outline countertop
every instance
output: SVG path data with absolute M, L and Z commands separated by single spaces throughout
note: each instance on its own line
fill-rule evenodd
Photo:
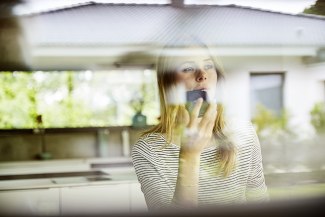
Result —
M 120 157 L 122 158 L 98 158 L 76 159 L 49 160 L 43 161 L 32 161 L 6 162 L 0 163 L 0 191 L 12 190 L 31 189 L 82 186 L 89 186 L 128 183 L 138 183 L 131 158 Z M 319 171 L 297 172 L 273 173 L 265 173 L 266 184 L 270 187 L 292 186 L 299 185 L 325 183 L 325 170 L 317 170 Z
M 106 185 L 110 184 L 133 183 L 138 183 L 136 175 L 130 158 L 94 158 L 90 159 L 77 159 L 37 161 L 11 162 L 0 163 L 0 191 L 27 189 L 38 189 L 63 187 L 84 186 Z

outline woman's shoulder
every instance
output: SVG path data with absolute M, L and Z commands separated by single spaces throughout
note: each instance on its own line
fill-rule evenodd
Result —
M 235 143 L 239 148 L 246 147 L 251 147 L 254 142 L 255 130 L 253 125 L 251 121 L 235 118 L 237 119 L 232 118 L 234 119 L 229 119 L 227 120 L 225 130 L 228 135 L 233 139 Z
M 150 149 L 160 147 L 167 143 L 163 135 L 159 133 L 148 133 L 144 135 L 143 135 L 138 139 L 133 148 L 145 148 Z
M 227 119 L 226 124 L 226 130 L 230 132 L 232 132 L 238 134 L 251 135 L 255 130 L 253 125 L 251 121 L 245 120 L 243 119 L 233 118 L 231 119 Z

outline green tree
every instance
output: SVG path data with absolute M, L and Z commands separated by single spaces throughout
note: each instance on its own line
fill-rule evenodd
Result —
M 55 81 L 49 81 L 48 84 L 51 85 L 47 87 L 48 91 L 50 89 L 53 93 L 59 89 L 66 89 L 67 93 L 65 97 L 56 103 L 49 107 L 44 107 L 44 125 L 47 127 L 76 127 L 91 126 L 91 113 L 89 108 L 83 101 L 79 99 L 75 99 L 73 95 L 75 87 L 75 76 L 77 76 L 77 73 L 72 71 L 67 71 L 63 72 L 57 72 L 60 74 L 59 79 L 61 83 L 55 85 Z M 51 77 L 51 73 L 47 79 L 52 80 L 55 78 L 56 82 L 59 77 Z
M 119 90 L 123 85 L 124 79 L 121 79 L 121 75 L 114 72 L 109 73 L 99 72 L 94 73 L 70 71 L 53 71 L 49 72 L 39 71 L 28 72 L 24 71 L 16 72 L 0 72 L 0 129 L 29 128 L 33 128 L 37 127 L 37 116 L 42 115 L 43 126 L 47 128 L 60 127 L 74 127 L 118 125 L 127 125 L 131 124 L 135 106 L 137 110 L 142 110 L 151 124 L 157 122 L 156 118 L 159 114 L 159 106 L 156 87 L 155 76 L 149 75 L 143 77 L 141 82 L 129 82 L 124 89 Z M 140 105 L 131 105 L 129 98 L 136 98 L 139 94 Z M 117 111 L 119 111 L 119 122 L 117 122 Z M 117 100 L 122 100 L 119 102 L 120 107 L 117 107 Z M 124 72 L 128 77 L 129 73 Z
M 312 14 L 321 15 L 325 16 L 325 0 L 317 0 L 314 5 L 312 5 L 308 8 L 304 9 L 303 13 L 308 14 Z
M 1 72 L 0 81 L 0 128 L 8 129 L 13 128 L 31 128 L 35 126 L 35 119 L 37 112 L 36 104 L 37 106 L 36 94 L 30 72 Z

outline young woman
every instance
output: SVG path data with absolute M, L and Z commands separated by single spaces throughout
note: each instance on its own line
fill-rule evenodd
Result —
M 185 91 L 200 90 L 208 93 L 215 93 L 218 85 L 224 77 L 221 69 L 204 45 L 191 47 L 180 47 L 174 46 L 165 48 L 158 60 L 157 69 L 157 76 L 160 98 L 160 109 L 161 113 L 159 124 L 143 134 L 132 149 L 132 156 L 134 167 L 148 206 L 149 210 L 176 207 L 201 207 L 207 205 L 216 205 L 242 202 L 251 200 L 256 201 L 268 201 L 268 196 L 263 173 L 261 153 L 259 141 L 253 127 L 250 123 L 235 121 L 225 121 L 223 107 L 220 103 L 216 103 L 214 98 L 210 97 L 208 106 L 203 116 L 198 115 L 204 100 L 200 98 L 196 101 L 193 110 L 187 109 L 183 96 Z M 186 89 L 183 93 L 178 90 Z

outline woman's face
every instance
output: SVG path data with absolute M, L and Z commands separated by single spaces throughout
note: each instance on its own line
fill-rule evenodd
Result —
M 209 55 L 191 55 L 193 56 L 181 57 L 176 57 L 174 60 L 177 81 L 183 83 L 187 91 L 192 90 L 204 90 L 206 91 L 210 89 L 215 89 L 217 82 L 217 78 L 218 80 L 216 69 L 213 61 Z

